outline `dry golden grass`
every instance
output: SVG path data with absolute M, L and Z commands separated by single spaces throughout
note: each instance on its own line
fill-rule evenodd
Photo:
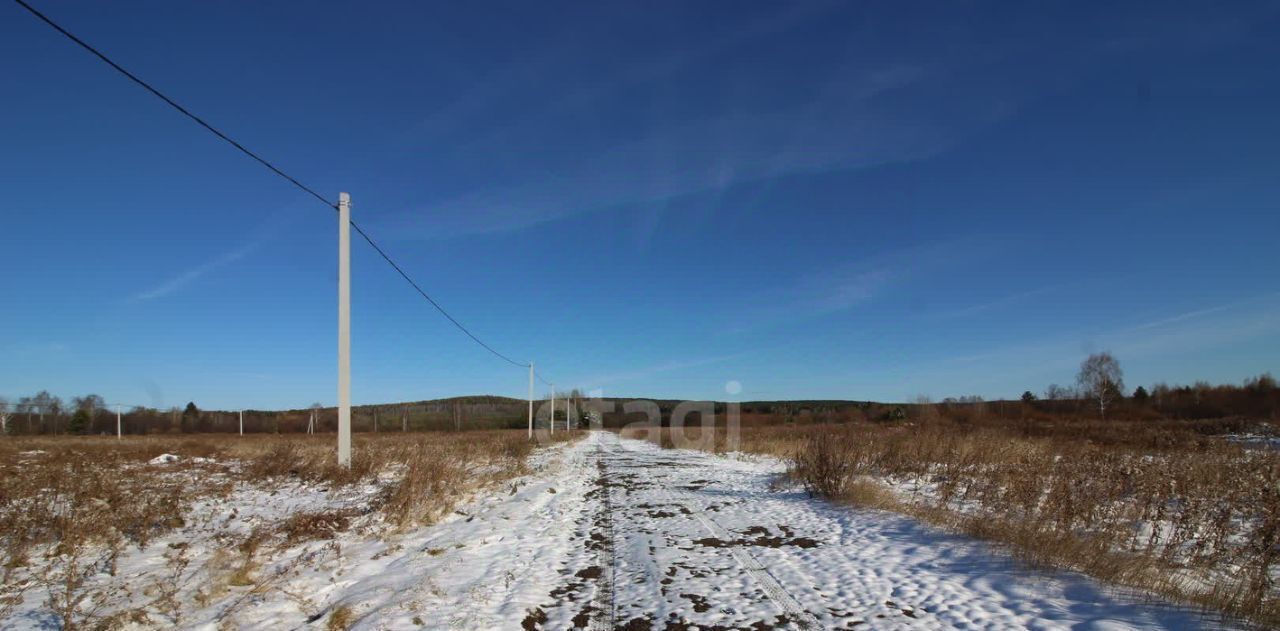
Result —
M 888 426 L 865 424 L 790 429 L 801 443 L 781 441 L 792 454 L 793 473 L 812 493 L 842 501 L 905 512 L 931 522 L 1007 545 L 1016 555 L 1035 564 L 1080 570 L 1107 581 L 1148 590 L 1266 624 L 1280 623 L 1280 597 L 1273 580 L 1280 537 L 1280 453 L 1244 449 L 1220 439 L 1174 435 L 1157 438 L 1160 429 L 1144 428 L 1125 442 L 1113 434 L 1101 445 L 1085 436 L 1031 438 L 996 428 L 966 429 L 945 423 Z M 921 493 L 889 495 L 888 488 L 877 479 Z M 881 485 L 880 491 L 866 489 L 866 485 Z
M 194 502 L 212 496 L 225 497 L 238 485 L 320 484 L 330 487 L 374 483 L 380 490 L 366 506 L 292 514 L 276 523 L 258 525 L 241 539 L 230 541 L 204 562 L 211 581 L 198 597 L 208 602 L 238 589 L 256 593 L 269 588 L 270 576 L 258 576 L 262 556 L 310 541 L 331 539 L 361 520 L 391 527 L 387 532 L 433 523 L 474 490 L 526 472 L 525 458 L 534 449 L 523 431 L 480 431 L 469 432 L 356 435 L 351 468 L 337 466 L 334 436 L 213 435 L 162 437 L 11 437 L 0 440 L 0 579 L 0 622 L 30 589 L 44 594 L 44 605 L 65 628 L 112 626 L 145 613 L 109 611 L 102 590 L 89 587 L 93 576 L 114 575 L 116 560 L 129 547 L 145 548 L 157 537 L 184 527 Z M 147 464 L 161 454 L 177 454 L 179 460 L 161 465 Z M 159 586 L 153 609 L 163 608 L 167 587 Z M 171 564 L 180 572 L 190 561 L 175 553 Z M 554 438 L 571 441 L 582 433 L 563 433 Z
M 354 614 L 352 608 L 346 605 L 342 605 L 334 609 L 330 614 L 326 623 L 326 631 L 344 631 L 349 628 L 354 621 Z
M 740 451 L 775 456 L 791 463 L 791 475 L 815 495 L 859 506 L 894 511 L 1006 546 L 1015 555 L 1035 565 L 1078 570 L 1112 583 L 1141 589 L 1265 625 L 1280 625 L 1280 562 L 1280 451 L 1245 449 L 1208 433 L 1234 427 L 1242 421 L 1189 422 L 1005 421 L 975 418 L 963 423 L 937 418 L 909 423 L 792 424 L 743 427 L 736 442 L 720 427 L 713 436 L 696 426 L 674 434 L 671 429 L 633 428 L 622 431 L 626 437 L 652 440 L 666 448 L 691 448 L 722 452 L 736 444 Z

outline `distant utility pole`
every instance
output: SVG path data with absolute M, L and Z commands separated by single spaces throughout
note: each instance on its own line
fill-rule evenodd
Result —
M 243 410 L 239 410 L 239 435 L 243 437 L 244 431 L 244 423 Z
M 529 361 L 529 378 L 528 401 L 528 435 L 529 439 L 533 439 L 533 404 L 534 370 L 534 361 Z
M 350 354 L 350 195 L 342 191 L 339 195 L 339 284 L 338 291 L 338 461 L 340 466 L 350 467 L 351 461 Z
M 551 384 L 551 400 L 550 429 L 550 433 L 554 435 L 554 418 L 556 410 L 555 401 L 555 391 L 554 384 Z
M 121 405 L 116 403 L 117 413 L 117 438 L 119 441 L 122 437 L 122 426 Z

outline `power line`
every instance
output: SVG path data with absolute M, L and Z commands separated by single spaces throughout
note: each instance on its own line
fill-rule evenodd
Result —
M 365 233 L 352 219 L 349 225 L 372 246 L 377 253 L 424 298 L 460 330 L 478 344 L 494 355 L 517 367 L 529 367 L 529 364 L 515 361 L 496 350 L 481 340 L 447 312 L 432 298 L 397 264 Z
M 264 159 L 187 109 L 148 83 L 119 65 L 104 54 L 58 24 L 23 0 L 13 0 L 19 5 L 39 19 L 126 77 L 224 141 L 327 206 L 337 211 L 337 205 Z M 362 229 L 352 220 L 350 225 L 405 281 L 449 321 L 471 339 L 494 355 L 515 366 L 528 368 L 529 364 L 515 361 L 496 350 L 481 340 L 451 315 L 435 300 L 430 296 Z
M 39 19 L 125 76 L 218 137 L 288 181 L 298 188 L 306 192 L 326 205 L 336 209 L 336 205 L 312 189 L 301 183 L 210 124 L 152 86 L 124 68 L 90 45 L 62 27 L 23 0 L 13 0 L 19 5 Z

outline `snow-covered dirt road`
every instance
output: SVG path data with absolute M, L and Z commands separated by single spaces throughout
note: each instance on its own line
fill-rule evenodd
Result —
M 1210 628 L 1218 624 L 1193 612 L 1118 594 L 1074 573 L 1050 576 L 1025 569 L 971 540 L 941 533 L 894 515 L 828 505 L 778 481 L 783 466 L 768 460 L 722 457 L 693 451 L 671 450 L 597 431 L 578 444 L 552 449 L 540 474 L 525 478 L 517 489 L 485 497 L 448 522 L 434 527 L 412 555 L 340 588 L 363 627 L 666 629 L 786 628 L 933 629 L 1031 629 Z

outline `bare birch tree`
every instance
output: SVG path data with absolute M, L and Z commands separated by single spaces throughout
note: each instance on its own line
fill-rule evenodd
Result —
M 1122 372 L 1118 361 L 1107 351 L 1091 355 L 1082 363 L 1077 379 L 1082 394 L 1098 405 L 1100 418 L 1105 419 L 1107 407 L 1122 396 L 1123 386 Z

